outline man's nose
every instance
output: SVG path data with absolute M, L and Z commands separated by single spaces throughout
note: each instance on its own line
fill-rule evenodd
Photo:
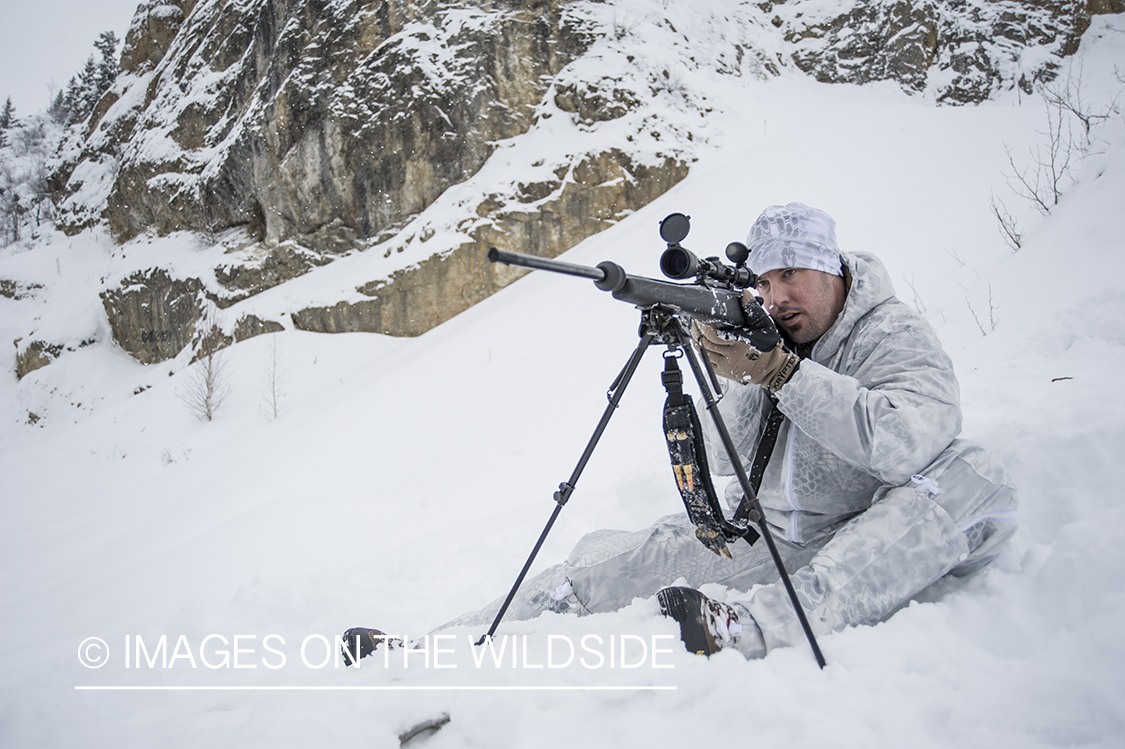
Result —
M 773 312 L 782 306 L 785 301 L 787 301 L 788 295 L 781 289 L 775 290 L 771 288 L 770 292 L 765 296 L 764 300 L 766 304 L 767 311 Z

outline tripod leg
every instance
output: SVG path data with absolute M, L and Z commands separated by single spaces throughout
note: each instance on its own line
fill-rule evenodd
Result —
M 720 413 L 716 407 L 717 403 L 707 384 L 705 375 L 685 334 L 679 330 L 680 342 L 699 386 L 705 402 L 745 496 L 744 502 L 750 501 L 758 518 L 757 523 L 768 547 L 803 630 L 819 666 L 823 669 L 826 663 L 780 555 L 757 498 L 756 488 L 751 483 Z M 776 431 L 772 434 L 776 439 Z
M 609 402 L 569 479 L 560 485 L 558 491 L 554 495 L 556 506 L 510 591 L 504 601 L 487 633 L 476 642 L 478 646 L 493 636 L 499 624 L 515 596 L 559 514 L 571 495 L 580 476 L 593 453 L 639 364 L 645 352 L 654 339 L 650 333 L 646 332 L 642 335 L 641 340 L 610 388 Z

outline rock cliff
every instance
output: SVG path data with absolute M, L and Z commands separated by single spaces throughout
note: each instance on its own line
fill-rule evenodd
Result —
M 121 76 L 90 117 L 63 145 L 51 182 L 63 229 L 73 233 L 103 221 L 120 243 L 141 243 L 145 236 L 192 232 L 212 248 L 205 272 L 140 258 L 107 282 L 101 296 L 116 341 L 142 363 L 174 358 L 198 339 L 197 323 L 209 307 L 230 310 L 224 326 L 233 341 L 286 327 L 325 332 L 368 331 L 399 335 L 419 335 L 518 278 L 519 272 L 491 266 L 483 258 L 489 245 L 553 257 L 648 203 L 685 176 L 706 133 L 699 120 L 712 106 L 679 81 L 679 68 L 766 77 L 794 67 L 826 82 L 890 80 L 941 103 L 973 104 L 1014 85 L 1029 89 L 1073 49 L 1092 12 L 1112 11 L 1121 0 L 1098 0 L 1090 5 L 1052 0 L 940 0 L 825 3 L 795 0 L 735 4 L 724 19 L 693 19 L 692 40 L 657 3 L 605 3 L 575 0 L 147 0 L 138 9 L 122 52 Z M 336 299 L 254 306 L 266 291 L 328 267 L 340 266 Z M 677 57 L 676 67 L 630 36 L 641 26 Z
M 1060 57 L 1074 53 L 1081 34 L 1088 27 L 1090 12 L 1101 12 L 1098 5 L 1064 0 L 1029 2 L 1019 0 L 935 1 L 887 0 L 821 5 L 792 2 L 765 2 L 762 7 L 793 48 L 792 59 L 799 68 L 823 82 L 865 83 L 893 79 L 912 92 L 930 92 L 938 102 L 957 104 L 979 103 L 1001 90 L 1017 85 L 1029 94 L 1037 81 L 1051 77 Z

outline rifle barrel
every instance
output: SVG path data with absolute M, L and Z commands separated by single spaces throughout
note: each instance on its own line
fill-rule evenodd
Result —
M 504 251 L 492 247 L 488 253 L 489 262 L 499 262 L 505 264 L 544 270 L 601 281 L 605 278 L 605 273 L 602 269 L 554 260 L 531 255 Z
M 592 279 L 600 290 L 610 292 L 616 299 L 630 303 L 642 309 L 648 309 L 658 306 L 670 307 L 687 316 L 708 324 L 732 327 L 746 327 L 746 322 L 741 302 L 741 292 L 699 284 L 680 284 L 627 274 L 618 264 L 607 261 L 596 267 L 583 266 L 524 254 L 502 251 L 492 247 L 487 255 L 490 261 L 555 272 Z

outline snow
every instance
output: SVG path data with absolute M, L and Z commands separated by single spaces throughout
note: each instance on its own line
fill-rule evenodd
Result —
M 398 732 L 445 711 L 452 719 L 427 746 L 682 746 L 710 740 L 768 747 L 1119 746 L 1125 731 L 1125 649 L 1119 640 L 1125 611 L 1125 517 L 1117 465 L 1125 449 L 1125 293 L 1121 237 L 1125 235 L 1125 120 L 1119 115 L 1099 127 L 1066 195 L 1048 218 L 1007 195 L 1005 145 L 1018 155 L 1041 139 L 1043 110 L 1037 99 L 1013 95 L 970 108 L 936 107 L 891 85 L 825 87 L 790 71 L 769 81 L 688 71 L 684 84 L 715 106 L 704 126 L 709 137 L 689 177 L 658 200 L 561 258 L 582 265 L 612 259 L 633 273 L 658 276 L 659 218 L 677 210 L 693 217 L 686 247 L 716 255 L 768 204 L 802 199 L 836 218 L 841 247 L 874 251 L 885 261 L 904 301 L 917 304 L 937 328 L 961 376 L 966 435 L 1001 455 L 1021 491 L 1022 527 L 1003 557 L 974 579 L 941 582 L 882 625 L 851 629 L 820 640 L 829 666 L 819 671 L 807 647 L 784 649 L 753 663 L 730 651 L 705 659 L 679 650 L 673 625 L 646 599 L 613 614 L 504 622 L 501 666 L 470 648 L 481 632 L 456 629 L 422 657 L 365 660 L 360 670 L 318 666 L 332 637 L 357 624 L 415 637 L 506 592 L 551 512 L 551 492 L 569 475 L 604 407 L 605 392 L 636 343 L 637 313 L 582 280 L 536 272 L 418 339 L 285 332 L 251 339 L 224 352 L 232 392 L 211 423 L 198 422 L 181 400 L 191 369 L 181 360 L 143 367 L 110 343 L 96 292 L 103 277 L 124 277 L 130 252 L 200 270 L 221 251 L 183 234 L 117 248 L 97 229 L 70 238 L 46 232 L 31 245 L 0 250 L 0 278 L 43 286 L 21 301 L 0 297 L 0 333 L 11 340 L 38 329 L 51 341 L 99 338 L 16 382 L 13 346 L 0 363 L 0 553 L 0 746 L 396 746 Z M 540 555 L 535 570 L 562 559 L 581 535 L 600 527 L 639 528 L 679 508 L 660 433 L 659 356 L 648 355 Z M 1125 16 L 1096 17 L 1080 53 L 1087 99 L 1107 103 L 1122 88 L 1113 67 L 1125 52 Z M 1005 196 L 1025 232 L 1020 251 L 1007 249 L 987 206 L 991 193 Z M 79 663 L 79 645 L 92 636 L 108 643 L 109 664 L 91 670 Z M 265 372 L 277 364 L 281 415 L 270 414 Z M 154 659 L 125 667 L 126 637 Z M 87 687 L 182 687 L 187 690 L 97 691 Z M 171 664 L 163 669 L 153 648 L 163 635 Z

